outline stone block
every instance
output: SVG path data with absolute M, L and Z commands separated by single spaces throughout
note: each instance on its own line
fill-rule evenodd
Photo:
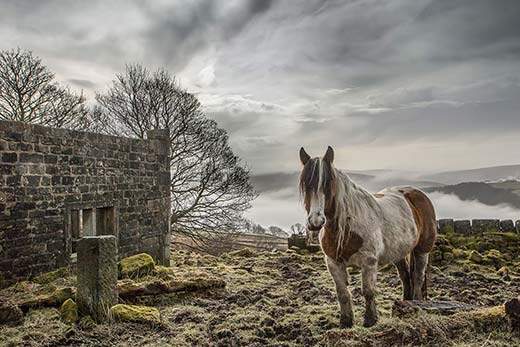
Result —
M 115 236 L 91 236 L 80 239 L 77 244 L 77 291 L 76 298 L 79 312 L 83 315 L 89 315 L 99 322 L 105 321 L 108 317 L 110 307 L 114 306 L 117 302 L 118 297 L 116 288 L 118 271 L 117 266 L 117 246 Z
M 500 228 L 500 223 L 499 219 L 473 219 L 472 222 L 472 230 L 474 234 L 482 233 L 488 231 L 498 231 Z
M 445 233 L 449 231 L 453 231 L 455 230 L 454 225 L 454 220 L 452 219 L 439 219 L 438 222 L 439 232 L 441 233 Z
M 516 231 L 514 222 L 511 220 L 501 220 L 499 226 L 500 224 L 500 231 L 505 232 L 514 232 Z
M 468 220 L 457 220 L 455 221 L 454 222 L 454 228 L 455 232 L 461 234 L 465 235 L 469 235 L 472 234 L 472 229 L 471 222 Z

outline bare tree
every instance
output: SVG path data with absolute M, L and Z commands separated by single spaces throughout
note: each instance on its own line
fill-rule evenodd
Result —
M 7 120 L 13 120 L 56 127 L 63 127 L 75 129 L 85 129 L 89 126 L 88 116 L 89 112 L 85 104 L 85 99 L 82 94 L 76 95 L 67 88 L 62 87 L 54 81 L 54 74 L 43 65 L 41 60 L 29 51 L 22 51 L 18 50 L 0 51 L 0 119 Z
M 248 170 L 230 148 L 226 131 L 218 127 L 216 122 L 206 118 L 196 97 L 182 89 L 171 75 L 161 68 L 152 74 L 140 65 L 129 65 L 123 74 L 119 74 L 107 92 L 96 96 L 98 104 L 93 113 L 101 130 L 114 134 L 145 138 L 147 130 L 168 127 L 170 131 L 171 153 L 171 164 L 172 227 L 174 231 L 188 236 L 201 247 L 210 239 L 215 239 L 215 234 L 236 232 L 244 225 L 243 212 L 250 207 L 250 201 L 257 196 L 250 182 Z

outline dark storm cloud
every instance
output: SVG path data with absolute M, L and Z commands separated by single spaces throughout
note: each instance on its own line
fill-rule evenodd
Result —
M 419 169 L 425 166 L 485 166 L 500 160 L 507 164 L 516 162 L 514 133 L 520 129 L 520 45 L 520 2 L 513 0 L 494 1 L 480 0 L 350 0 L 259 1 L 255 0 L 196 0 L 192 1 L 120 1 L 114 2 L 0 1 L 0 49 L 29 48 L 44 59 L 62 80 L 87 91 L 103 89 L 128 62 L 141 62 L 150 68 L 167 67 L 190 90 L 198 94 L 208 115 L 229 131 L 232 146 L 257 172 L 291 170 L 298 164 L 294 156 L 301 143 L 321 149 L 328 143 L 359 161 L 359 167 L 399 167 L 401 156 L 391 151 L 416 152 L 414 164 Z M 463 153 L 466 145 L 476 139 L 488 139 L 492 142 L 477 141 L 474 152 L 450 162 L 444 159 L 447 153 Z

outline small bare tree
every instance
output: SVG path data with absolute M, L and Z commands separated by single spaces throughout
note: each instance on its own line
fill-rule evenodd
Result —
M 200 104 L 196 97 L 182 89 L 175 80 L 167 71 L 160 69 L 152 74 L 140 65 L 129 65 L 124 74 L 119 74 L 107 92 L 96 96 L 99 105 L 94 108 L 94 117 L 100 129 L 108 133 L 141 138 L 145 138 L 147 130 L 168 127 L 170 131 L 171 155 L 171 167 L 172 225 L 173 231 L 187 236 L 201 248 L 206 248 L 208 241 L 217 239 L 216 234 L 236 232 L 242 228 L 244 221 L 242 213 L 250 207 L 250 201 L 257 196 L 250 182 L 248 170 L 230 148 L 226 131 L 218 127 L 216 122 L 205 117 Z
M 18 50 L 0 51 L 0 120 L 13 120 L 56 127 L 62 127 L 74 129 L 84 129 L 89 126 L 88 109 L 85 104 L 85 99 L 82 94 L 76 95 L 67 88 L 62 87 L 54 81 L 54 74 L 43 65 L 41 60 L 29 51 L 22 51 Z

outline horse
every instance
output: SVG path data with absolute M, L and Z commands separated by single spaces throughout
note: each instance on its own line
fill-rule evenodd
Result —
M 437 227 L 434 207 L 425 193 L 418 189 L 410 186 L 390 187 L 382 190 L 376 194 L 372 194 L 351 180 L 347 174 L 336 169 L 333 164 L 334 150 L 329 145 L 323 157 L 311 158 L 302 146 L 299 154 L 303 168 L 301 173 L 299 187 L 307 214 L 307 227 L 310 232 L 319 233 L 320 246 L 324 254 L 327 267 L 335 284 L 340 311 L 340 328 L 353 327 L 352 297 L 348 287 L 349 277 L 347 266 L 353 266 L 361 269 L 362 281 L 362 292 L 365 302 L 364 327 L 370 327 L 377 323 L 378 317 L 375 298 L 378 266 L 393 263 L 397 269 L 402 284 L 404 300 L 423 300 L 426 294 L 426 282 L 425 277 L 429 254 L 434 245 L 437 232 Z

